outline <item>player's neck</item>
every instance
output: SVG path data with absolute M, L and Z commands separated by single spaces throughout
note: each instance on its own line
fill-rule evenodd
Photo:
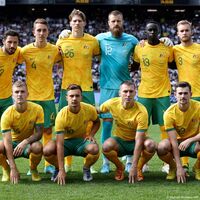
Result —
M 44 41 L 40 42 L 42 41 L 36 41 L 32 44 L 36 47 L 39 48 L 43 48 L 47 45 L 47 41 L 46 40 Z
M 80 38 L 84 36 L 84 32 L 82 30 L 78 31 L 73 31 L 72 29 L 72 37 L 76 38 Z
M 181 41 L 181 45 L 184 46 L 191 46 L 193 43 L 192 38 L 191 40 L 184 42 L 185 41 Z
M 122 105 L 124 109 L 128 109 L 133 107 L 134 105 L 134 101 L 130 101 L 132 102 L 122 102 Z
M 22 104 L 14 104 L 15 108 L 17 112 L 22 113 L 26 111 L 27 109 L 27 102 L 26 102 Z
M 190 104 L 189 102 L 186 104 L 180 104 L 179 102 L 178 106 L 179 108 L 182 112 L 186 112 L 189 108 Z
M 152 45 L 155 46 L 153 45 L 158 45 L 160 42 L 161 41 L 157 38 L 150 38 L 152 39 L 148 39 L 148 44 Z
M 74 106 L 76 107 L 73 106 L 69 106 L 69 111 L 75 114 L 77 114 L 80 110 L 80 106 Z

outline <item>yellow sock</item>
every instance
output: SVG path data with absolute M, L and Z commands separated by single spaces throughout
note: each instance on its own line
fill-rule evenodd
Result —
M 156 152 L 151 153 L 146 151 L 145 149 L 142 153 L 141 157 L 139 158 L 138 165 L 138 169 L 140 169 L 141 170 L 145 163 L 146 163 L 152 158 L 155 153 Z
M 195 167 L 198 169 L 200 169 L 200 152 L 198 152 L 197 155 L 197 159 L 195 163 Z
M 117 155 L 117 152 L 113 150 L 109 152 L 103 152 L 103 153 L 107 159 L 114 163 L 118 169 L 119 168 L 122 169 L 124 167 L 123 164 L 119 159 Z
M 185 166 L 189 165 L 189 157 L 182 157 L 181 160 L 182 161 L 182 165 L 187 165 Z
M 54 155 L 48 156 L 45 157 L 45 158 L 48 162 L 49 163 L 54 166 L 58 169 L 58 163 L 57 156 L 53 154 Z
M 172 152 L 169 152 L 165 155 L 159 156 L 161 160 L 162 160 L 166 163 L 169 164 L 170 168 L 176 168 L 176 164 L 171 153 Z
M 95 155 L 90 154 L 86 154 L 88 155 L 85 157 L 85 160 L 84 167 L 89 168 L 98 160 L 100 154 L 99 153 Z
M 161 134 L 161 140 L 169 138 L 168 137 L 168 135 L 166 131 L 165 132 L 165 127 L 164 126 L 160 126 Z
M 30 169 L 33 170 L 37 169 L 37 167 L 40 162 L 42 157 L 42 153 L 38 154 L 32 153 L 30 153 L 29 159 Z
M 66 157 L 65 158 L 65 163 L 67 166 L 71 166 L 72 164 L 72 156 L 68 156 Z
M 47 144 L 52 138 L 52 129 L 50 128 L 46 129 L 44 129 L 43 136 L 43 146 Z M 51 164 L 49 163 L 48 163 L 45 159 L 45 167 L 49 166 Z
M 9 169 L 9 166 L 6 160 L 6 156 L 2 154 L 0 154 L 0 164 L 5 170 Z

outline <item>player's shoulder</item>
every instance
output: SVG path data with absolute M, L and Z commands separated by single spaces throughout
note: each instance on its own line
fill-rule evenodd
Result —
M 133 106 L 137 107 L 138 110 L 142 112 L 147 113 L 146 107 L 141 103 L 137 101 L 134 102 L 135 105 Z
M 81 104 L 81 108 L 88 110 L 86 109 L 95 110 L 96 110 L 94 106 L 90 104 L 83 102 L 79 103 Z
M 21 52 L 26 52 L 26 51 L 31 49 L 35 47 L 34 46 L 33 43 L 29 43 L 31 44 L 28 44 L 21 48 Z
M 28 101 L 27 104 L 29 109 L 37 111 L 43 111 L 42 105 L 41 107 L 39 104 L 32 102 Z
M 95 37 L 90 34 L 86 33 L 84 33 L 84 38 L 86 39 L 93 40 L 97 40 Z
M 103 40 L 111 37 L 111 32 L 103 32 L 105 33 L 100 33 L 97 35 L 96 36 L 97 39 L 99 40 Z

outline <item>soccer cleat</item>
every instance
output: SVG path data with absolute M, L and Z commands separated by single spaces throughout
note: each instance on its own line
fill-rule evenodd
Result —
M 100 172 L 104 174 L 105 173 L 109 173 L 110 171 L 110 169 L 109 164 L 105 163 L 106 164 L 103 164 Z
M 128 174 L 131 168 L 132 164 L 132 163 L 128 162 L 127 164 L 126 162 L 125 170 Z
M 148 172 L 150 171 L 149 166 L 148 164 L 144 164 L 143 169 L 142 167 L 142 171 L 143 173 Z
M 53 174 L 55 170 L 55 167 L 51 165 L 47 166 L 46 165 L 44 169 L 44 173 L 48 174 L 47 173 Z
M 56 178 L 59 172 L 58 168 L 57 170 L 56 168 L 52 174 L 51 179 L 51 181 L 55 181 Z
M 195 164 L 193 167 L 193 171 L 195 174 L 195 179 L 199 181 L 200 181 L 200 169 L 196 168 Z
M 144 176 L 143 175 L 142 170 L 138 169 L 137 172 L 137 181 L 139 182 L 144 180 Z
M 169 173 L 169 164 L 164 163 L 164 165 L 162 167 L 161 171 L 167 174 Z
M 175 168 L 171 168 L 170 167 L 169 172 L 166 177 L 166 180 L 174 180 L 176 177 L 176 169 Z
M 3 182 L 7 182 L 10 181 L 10 170 L 9 169 L 5 170 L 6 169 L 2 168 L 2 177 L 1 181 Z
M 83 166 L 83 180 L 89 182 L 87 181 L 91 181 L 93 178 L 91 174 L 90 168 L 84 168 Z
M 67 173 L 72 171 L 72 166 L 70 165 L 65 165 L 65 172 Z
M 27 176 L 31 176 L 31 170 L 28 170 L 27 175 Z
M 32 181 L 37 181 L 35 182 L 40 181 L 41 181 L 41 178 L 37 170 L 31 170 Z
M 120 181 L 122 181 L 124 178 L 124 170 L 125 170 L 124 166 L 121 168 L 117 168 L 115 174 L 115 180 Z

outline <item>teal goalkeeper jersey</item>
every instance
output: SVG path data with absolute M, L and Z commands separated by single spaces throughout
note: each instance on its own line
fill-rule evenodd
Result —
M 130 57 L 133 52 L 135 47 L 138 42 L 137 38 L 136 38 L 132 35 L 124 33 L 122 35 L 120 38 L 116 38 L 112 36 L 111 32 L 105 32 L 107 33 L 102 33 L 97 35 L 96 37 L 98 40 L 100 45 L 101 53 L 100 74 L 100 88 L 109 89 L 119 89 L 120 84 L 124 81 L 126 80 L 130 80 L 130 74 L 128 68 Z

